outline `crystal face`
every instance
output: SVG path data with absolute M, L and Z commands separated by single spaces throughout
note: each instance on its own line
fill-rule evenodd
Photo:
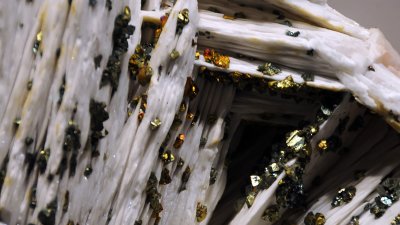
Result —
M 299 151 L 303 148 L 305 147 L 305 138 L 300 136 L 299 133 L 301 133 L 297 130 L 290 133 L 290 134 L 286 141 L 287 146 L 295 150 L 295 151 Z
M 167 0 L 163 1 L 120 0 L 56 1 L 28 0 L 24 1 L 3 0 L 0 16 L 1 25 L 0 44 L 0 223 L 28 225 L 83 224 L 110 225 L 175 225 L 298 224 L 321 225 L 326 224 L 399 223 L 397 208 L 400 194 L 398 151 L 400 144 L 400 94 L 400 58 L 379 30 L 365 28 L 331 8 L 326 1 Z

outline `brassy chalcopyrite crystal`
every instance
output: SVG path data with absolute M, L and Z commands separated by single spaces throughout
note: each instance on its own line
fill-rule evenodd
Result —
M 366 29 L 332 9 L 325 0 L 161 0 L 155 1 L 129 0 L 3 0 L 0 13 L 0 223 L 10 225 L 94 224 L 99 225 L 188 225 L 329 224 L 399 224 L 400 202 L 399 164 L 400 142 L 400 58 L 378 29 Z

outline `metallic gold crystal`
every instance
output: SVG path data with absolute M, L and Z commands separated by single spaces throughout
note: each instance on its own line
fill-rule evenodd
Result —
M 40 42 L 42 41 L 43 35 L 42 31 L 39 31 L 36 36 L 36 40 Z
M 215 124 L 216 120 L 217 122 L 218 117 L 214 114 L 211 114 L 207 116 L 207 123 L 211 125 Z
M 175 130 L 177 131 L 182 124 L 183 122 L 179 117 L 178 115 L 175 115 L 175 117 L 171 126 L 171 130 Z
M 235 19 L 235 17 L 226 15 L 223 15 L 223 17 L 224 19 L 233 20 Z
M 21 124 L 22 120 L 18 117 L 14 119 L 14 126 L 18 128 Z
M 349 225 L 360 225 L 359 220 L 359 216 L 353 216 L 350 221 Z M 394 225 L 396 225 L 395 223 Z
M 272 90 L 277 91 L 281 91 L 291 89 L 295 89 L 295 90 L 301 87 L 301 85 L 297 83 L 295 83 L 292 76 L 287 76 L 286 78 L 280 81 L 269 81 L 268 83 L 268 87 Z
M 320 213 L 316 213 L 315 216 L 315 225 L 324 225 L 326 221 L 325 217 L 324 215 Z
M 400 225 L 400 214 L 399 214 L 391 221 L 391 225 Z
M 122 19 L 126 20 L 130 20 L 131 18 L 131 12 L 129 7 L 127 6 L 125 6 L 124 9 L 124 15 L 123 13 L 124 18 Z
M 300 131 L 298 130 L 294 130 L 296 131 L 291 132 L 287 138 L 286 141 L 286 145 L 292 149 L 296 152 L 297 152 L 304 148 L 306 144 L 305 138 L 301 136 L 300 135 Z
M 251 192 L 246 196 L 246 200 L 245 202 L 248 208 L 250 208 L 253 204 L 255 200 L 255 198 L 257 194 L 258 193 L 252 192 Z
M 172 180 L 169 174 L 171 172 L 166 168 L 164 168 L 161 173 L 161 175 L 159 183 L 161 185 L 165 185 L 171 183 Z
M 186 110 L 186 105 L 183 101 L 183 103 L 181 103 L 179 110 L 179 112 L 185 112 Z
M 212 185 L 216 182 L 217 178 L 218 172 L 215 168 L 211 168 L 210 173 L 210 179 L 209 184 Z
M 268 167 L 268 170 L 272 173 L 281 171 L 280 170 L 280 166 L 276 163 L 271 163 Z
M 175 160 L 175 156 L 171 153 L 172 152 L 168 150 L 166 151 L 163 153 L 162 152 L 161 158 L 164 163 L 167 164 L 174 161 Z
M 261 182 L 261 177 L 256 175 L 251 175 L 250 178 L 251 184 L 253 187 L 257 187 Z
M 262 216 L 262 219 L 266 221 L 268 221 L 272 223 L 276 222 L 280 217 L 279 210 L 279 206 L 277 205 L 271 205 L 265 210 Z
M 216 66 L 223 68 L 229 68 L 230 63 L 230 59 L 228 56 L 217 53 L 214 49 L 205 49 L 203 53 L 204 58 L 206 62 L 211 63 L 212 63 Z
M 200 140 L 200 145 L 199 145 L 201 148 L 205 146 L 207 142 L 207 138 L 206 137 L 202 137 Z
M 180 53 L 176 50 L 175 49 L 170 53 L 170 57 L 173 59 L 177 59 L 180 55 Z
M 199 90 L 197 86 L 194 82 L 192 78 L 190 77 L 188 77 L 186 82 L 185 87 L 184 95 L 185 97 L 189 97 L 190 100 L 193 100 L 198 94 Z
M 281 69 L 276 65 L 272 63 L 268 62 L 264 64 L 259 66 L 257 70 L 261 72 L 265 75 L 273 76 L 274 75 L 281 73 Z
M 162 27 L 164 27 L 169 17 L 169 16 L 170 15 L 166 14 L 160 18 L 161 26 Z
M 178 21 L 183 24 L 185 24 L 185 25 L 189 23 L 189 10 L 185 8 L 186 9 L 181 10 L 178 15 Z
M 204 205 L 200 203 L 197 203 L 196 212 L 196 219 L 198 223 L 199 221 L 199 223 L 203 221 L 204 221 L 204 220 L 207 216 L 207 207 Z
M 161 28 L 157 28 L 154 32 L 154 39 L 153 43 L 156 44 L 157 43 L 162 32 L 162 29 Z
M 144 111 L 141 109 L 139 109 L 138 118 L 139 121 L 143 121 L 142 120 L 144 116 Z
M 306 216 L 304 220 L 304 224 L 307 225 L 314 225 L 315 221 L 314 223 L 315 219 L 314 214 L 311 212 L 309 212 Z
M 317 149 L 322 152 L 327 150 L 328 149 L 328 145 L 327 140 L 323 139 L 324 140 L 320 140 L 317 145 Z
M 162 123 L 160 119 L 158 118 L 156 118 L 150 122 L 151 128 L 153 130 L 154 130 L 158 129 L 161 125 Z
M 175 149 L 176 148 L 179 149 L 183 144 L 185 139 L 185 135 L 183 134 L 179 134 L 175 141 L 173 145 Z
M 176 32 L 177 34 L 181 34 L 184 27 L 185 26 L 189 23 L 189 11 L 188 9 L 184 9 L 179 12 L 177 20 Z
M 352 186 L 348 186 L 350 187 L 343 188 L 338 191 L 331 204 L 332 207 L 336 207 L 341 206 L 345 204 L 350 202 L 354 197 L 356 194 L 356 188 Z

